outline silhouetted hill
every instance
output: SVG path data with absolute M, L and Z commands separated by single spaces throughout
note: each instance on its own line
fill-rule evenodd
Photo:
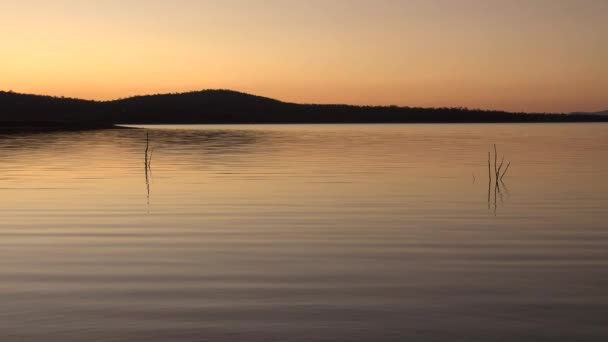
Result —
M 604 110 L 606 111 L 594 112 L 583 112 L 571 113 L 574 115 L 589 115 L 604 116 L 608 116 L 608 110 Z
M 512 113 L 501 111 L 470 110 L 465 108 L 429 108 L 381 106 L 324 105 L 287 103 L 268 98 L 227 90 L 207 90 L 196 92 L 139 96 L 118 100 L 101 102 L 67 98 L 20 94 L 9 92 L 0 92 L 0 122 L 4 125 L 105 125 L 115 123 L 129 124 L 228 123 L 378 123 L 439 122 L 566 122 L 589 121 L 608 121 L 608 117 L 586 114 L 562 114 Z
M 10 92 L 0 92 L 0 122 L 79 122 L 106 121 L 95 102 L 69 98 L 21 94 Z
M 291 114 L 285 111 L 289 109 L 291 105 L 272 99 L 226 90 L 207 90 L 203 91 L 175 94 L 165 94 L 134 97 L 110 102 L 105 104 L 112 114 L 112 121 L 126 123 L 184 123 L 251 122 L 266 121 L 271 118 L 267 114 L 271 114 L 274 121 L 281 112 L 286 115 Z

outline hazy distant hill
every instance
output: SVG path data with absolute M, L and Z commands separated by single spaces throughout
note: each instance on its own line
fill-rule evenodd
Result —
M 608 121 L 607 117 L 584 114 L 530 114 L 495 111 L 471 110 L 463 108 L 420 108 L 389 106 L 365 106 L 298 104 L 282 102 L 268 98 L 227 90 L 206 90 L 196 92 L 142 96 L 103 102 L 44 96 L 20 94 L 9 92 L 0 92 L 0 123 L 9 124 L 47 123 L 82 124 L 135 123 L 145 124 L 164 123 L 168 124 L 183 123 L 359 123 L 456 122 L 523 122 Z

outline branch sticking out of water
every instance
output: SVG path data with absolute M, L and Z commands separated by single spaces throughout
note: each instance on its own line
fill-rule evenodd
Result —
M 146 140 L 145 157 L 145 163 L 146 169 L 148 168 L 148 164 L 149 140 L 149 134 L 150 133 L 146 132 Z
M 491 152 L 488 152 L 488 170 L 489 180 L 491 183 L 492 178 L 491 171 Z
M 494 193 L 494 199 L 493 203 L 494 211 L 495 216 L 497 212 L 498 202 L 498 196 L 500 196 L 500 202 L 503 203 L 503 195 L 501 189 L 501 184 L 506 190 L 506 185 L 504 184 L 503 179 L 507 173 L 511 165 L 509 161 L 503 171 L 503 167 L 505 166 L 505 158 L 503 155 L 501 158 L 500 165 L 498 162 L 498 153 L 496 144 L 494 144 L 494 178 L 492 175 L 492 170 L 491 172 L 492 164 L 491 159 L 492 153 L 488 151 L 488 174 L 489 178 L 488 187 L 488 210 L 490 210 L 491 204 L 491 191 L 493 187 Z M 494 184 L 492 187 L 492 180 L 494 180 Z
M 500 165 L 499 164 L 498 169 L 496 177 L 498 179 L 501 174 L 501 170 L 504 164 L 504 157 L 503 155 Z
M 146 186 L 147 196 L 147 201 L 148 211 L 149 213 L 150 199 L 150 184 L 151 166 L 152 152 L 150 149 L 149 133 L 147 131 L 146 134 L 146 143 L 144 160 L 145 164 L 144 166 Z
M 495 143 L 494 146 L 494 165 L 495 175 L 498 175 L 497 162 L 498 156 L 497 151 L 497 147 Z
M 502 180 L 506 174 L 510 167 L 511 163 L 512 162 L 509 162 L 502 175 L 500 179 L 502 182 Z
M 154 150 L 155 149 L 150 149 L 149 158 L 148 156 L 148 161 L 147 166 L 148 164 L 148 170 L 151 172 L 152 171 L 151 166 L 152 158 Z
M 502 180 L 506 174 L 510 167 L 511 163 L 509 161 L 505 169 L 503 171 L 503 167 L 505 162 L 505 158 L 506 157 L 502 156 L 500 164 L 498 164 L 498 158 L 497 147 L 495 143 L 494 146 L 494 162 L 495 178 L 497 182 Z M 490 157 L 491 153 L 489 151 L 488 156 L 488 168 L 490 169 Z M 490 174 L 490 179 L 492 178 Z M 488 172 L 491 173 L 490 171 Z

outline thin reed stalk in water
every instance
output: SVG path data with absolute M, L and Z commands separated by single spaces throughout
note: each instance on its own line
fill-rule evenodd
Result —
M 145 152 L 146 156 L 148 155 L 149 147 L 149 134 L 150 133 L 146 132 L 146 147 Z
M 502 180 L 507 173 L 508 169 L 509 170 L 511 163 L 512 162 L 509 162 L 502 175 L 500 179 L 501 179 L 502 182 Z
M 503 203 L 504 202 L 501 184 L 504 186 L 502 180 L 509 170 L 511 165 L 511 161 L 507 163 L 503 171 L 503 167 L 505 166 L 505 158 L 503 155 L 501 158 L 500 165 L 498 162 L 498 156 L 497 145 L 493 143 L 494 152 L 494 180 L 492 176 L 492 153 L 488 151 L 488 210 L 490 210 L 491 204 L 491 190 L 494 189 L 493 207 L 494 205 L 494 213 L 496 216 L 498 204 L 498 198 L 500 195 L 500 202 Z M 492 184 L 493 179 L 495 184 Z M 508 195 L 508 189 L 507 192 Z
M 152 149 L 151 148 L 149 155 L 147 164 L 148 166 L 148 170 L 151 172 L 152 171 L 151 166 L 152 158 L 154 150 Z
M 149 143 L 149 133 L 146 133 L 146 140 L 145 157 L 145 166 L 147 170 L 148 168 L 148 161 Z
M 496 175 L 496 179 L 498 180 L 500 178 L 501 170 L 504 164 L 504 156 L 503 156 Z
M 491 181 L 492 178 L 491 173 L 491 152 L 488 152 L 488 170 L 489 180 Z
M 494 158 L 494 166 L 495 174 L 497 174 L 497 147 L 495 143 L 494 146 L 494 153 L 495 151 Z
M 148 213 L 150 209 L 150 207 L 149 209 L 150 203 L 150 183 L 151 169 L 150 165 L 152 154 L 150 150 L 149 143 L 149 134 L 150 133 L 146 132 L 146 143 L 144 160 L 145 164 L 144 166 L 145 178 L 146 185 L 147 199 Z

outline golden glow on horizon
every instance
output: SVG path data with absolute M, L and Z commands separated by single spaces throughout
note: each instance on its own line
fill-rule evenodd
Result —
M 95 99 L 110 99 L 142 94 L 196 90 L 210 88 L 227 88 L 295 102 L 374 104 L 391 104 L 415 106 L 460 106 L 527 111 L 581 111 L 606 109 L 608 105 L 608 46 L 605 39 L 608 32 L 608 1 L 597 0 L 577 1 L 484 1 L 480 0 L 390 1 L 339 0 L 335 1 L 234 1 L 149 1 L 137 0 L 79 1 L 73 0 L 41 1 L 25 0 L 2 5 L 0 16 L 2 51 L 0 55 L 0 89 Z

